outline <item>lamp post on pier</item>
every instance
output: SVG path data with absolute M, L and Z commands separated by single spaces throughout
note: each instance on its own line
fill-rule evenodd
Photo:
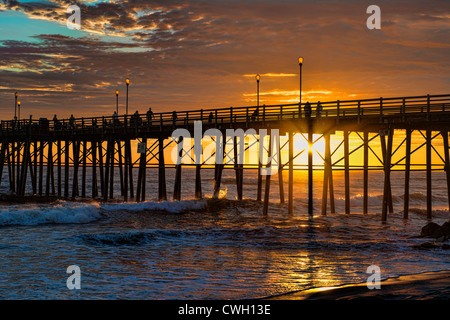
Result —
M 259 88 L 260 78 L 261 78 L 259 74 L 257 74 L 255 78 L 256 78 L 257 84 L 257 107 L 259 107 Z
M 128 115 L 128 90 L 130 82 L 129 78 L 127 78 L 126 81 L 126 89 L 127 87 L 126 92 L 126 115 Z
M 18 108 L 18 118 L 20 121 L 20 111 L 21 103 L 19 100 L 17 103 L 17 108 L 18 106 L 17 110 Z
M 115 91 L 116 97 L 116 112 L 118 115 L 118 101 L 119 91 L 117 90 Z
M 14 119 L 18 118 L 17 117 L 17 106 L 18 96 L 18 92 L 15 92 L 15 106 L 14 115 Z
M 302 97 L 302 73 L 303 57 L 299 57 L 298 59 L 299 67 L 299 107 L 301 107 Z

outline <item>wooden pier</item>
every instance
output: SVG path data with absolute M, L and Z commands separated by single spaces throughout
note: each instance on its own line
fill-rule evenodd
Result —
M 172 112 L 155 113 L 152 117 L 145 114 L 69 119 L 22 119 L 14 121 L 1 121 L 0 142 L 0 180 L 6 170 L 9 183 L 8 192 L 21 196 L 25 196 L 27 184 L 32 186 L 32 194 L 65 198 L 89 198 L 107 200 L 114 198 L 113 188 L 115 179 L 119 179 L 121 200 L 146 201 L 146 169 L 151 166 L 158 167 L 158 200 L 169 200 L 166 182 L 166 168 L 175 167 L 175 178 L 172 199 L 181 200 L 182 168 L 190 164 L 174 164 L 165 160 L 164 150 L 182 142 L 171 139 L 173 131 L 180 128 L 188 130 L 194 137 L 194 122 L 201 121 L 203 132 L 212 128 L 220 130 L 226 138 L 226 129 L 279 130 L 280 136 L 286 137 L 286 144 L 279 143 L 278 171 L 280 202 L 284 204 L 283 172 L 288 170 L 288 212 L 291 216 L 294 211 L 294 170 L 301 169 L 308 170 L 308 215 L 313 216 L 313 170 L 324 170 L 321 214 L 336 213 L 333 178 L 333 171 L 344 170 L 344 183 L 345 213 L 349 214 L 352 208 L 350 201 L 350 171 L 363 170 L 363 212 L 368 213 L 369 170 L 384 170 L 384 182 L 381 220 L 386 221 L 388 214 L 393 212 L 391 174 L 393 170 L 404 170 L 404 218 L 408 218 L 409 204 L 410 176 L 412 170 L 426 170 L 426 204 L 427 218 L 432 219 L 432 172 L 436 170 L 446 171 L 448 199 L 450 207 L 450 162 L 448 136 L 450 121 L 450 95 L 426 95 L 424 96 L 321 102 L 321 109 L 317 111 L 317 102 L 311 102 L 312 112 L 303 104 L 295 104 L 178 111 L 175 118 Z M 219 195 L 223 169 L 235 169 L 238 200 L 244 197 L 243 177 L 244 170 L 258 170 L 257 200 L 263 201 L 263 214 L 268 215 L 268 208 L 271 176 L 259 174 L 265 165 L 259 162 L 214 164 L 214 196 Z M 212 166 L 204 163 L 195 163 L 195 198 L 202 198 L 201 171 Z M 425 161 L 416 168 L 412 168 L 411 155 L 421 148 L 425 150 Z M 308 147 L 303 150 L 294 149 L 294 134 L 301 135 Z M 352 164 L 349 157 L 362 147 L 363 154 L 362 164 Z M 413 150 L 411 146 L 413 132 L 420 133 L 424 143 Z M 306 150 L 308 156 L 306 165 L 295 165 L 294 160 Z M 402 145 L 406 151 L 403 157 L 395 161 L 393 157 Z M 331 145 L 331 136 L 340 137 L 342 132 L 341 142 L 334 149 Z M 325 145 L 323 155 L 312 148 L 319 141 Z M 87 167 L 91 168 L 91 190 L 87 190 Z M 405 138 L 395 147 L 393 138 L 400 133 Z M 370 146 L 378 140 L 381 145 L 381 154 Z M 434 143 L 439 139 L 443 146 L 443 152 L 439 153 Z M 378 165 L 369 164 L 369 153 L 377 158 Z M 442 162 L 435 164 L 431 161 L 434 152 Z M 360 144 L 350 143 L 350 135 L 360 140 Z M 323 161 L 314 164 L 314 151 Z M 338 149 L 343 149 L 343 157 L 336 159 Z M 283 162 L 282 151 L 287 152 L 288 158 Z M 234 151 L 236 156 L 237 143 L 234 137 Z M 132 173 L 138 171 L 136 182 Z M 267 152 L 272 155 L 270 142 Z M 265 145 L 259 141 L 259 148 Z M 137 146 L 137 153 L 131 146 Z

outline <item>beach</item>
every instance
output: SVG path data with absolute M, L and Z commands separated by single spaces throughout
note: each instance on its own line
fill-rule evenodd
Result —
M 331 287 L 316 288 L 294 292 L 267 298 L 273 300 L 353 300 L 366 299 L 389 300 L 450 300 L 450 271 L 437 271 L 411 275 L 395 277 L 380 282 L 380 289 L 369 289 L 366 283 L 351 284 Z

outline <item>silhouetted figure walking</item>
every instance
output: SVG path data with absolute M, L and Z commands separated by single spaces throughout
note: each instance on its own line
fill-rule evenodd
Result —
M 113 121 L 115 125 L 118 125 L 119 123 L 118 115 L 116 111 L 114 111 L 113 117 Z
M 133 125 L 137 126 L 141 124 L 142 122 L 142 120 L 140 116 L 138 111 L 136 109 L 136 112 L 132 115 L 132 119 L 131 120 Z
M 255 121 L 259 115 L 259 108 L 258 106 L 252 114 L 251 119 L 253 121 Z
M 304 107 L 304 109 L 305 117 L 310 118 L 311 116 L 312 111 L 311 106 L 312 105 L 308 102 L 307 102 Z
M 152 124 L 152 119 L 156 117 L 155 116 L 153 112 L 150 107 L 149 108 L 146 114 L 147 120 L 148 127 L 149 126 L 153 125 Z
M 75 119 L 73 115 L 73 113 L 69 119 L 69 124 L 70 128 L 74 129 L 75 127 Z
M 173 125 L 176 126 L 177 114 L 177 112 L 175 111 L 172 112 Z
M 209 116 L 208 117 L 208 123 L 212 123 L 212 121 L 214 117 L 213 112 L 210 112 Z
M 60 129 L 60 123 L 58 119 L 57 120 L 57 115 L 55 114 L 53 118 L 54 125 L 54 129 Z
M 317 118 L 321 117 L 322 112 L 323 108 L 321 103 L 319 102 L 321 101 L 318 101 L 316 111 L 316 117 L 319 117 Z

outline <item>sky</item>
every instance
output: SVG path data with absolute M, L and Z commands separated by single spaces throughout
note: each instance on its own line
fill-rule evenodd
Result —
M 14 92 L 18 91 L 22 117 L 67 117 L 73 114 L 77 117 L 112 115 L 116 103 L 115 90 L 119 90 L 119 114 L 125 113 L 125 79 L 129 77 L 129 113 L 144 112 L 151 106 L 154 112 L 166 111 L 249 106 L 256 105 L 256 74 L 260 74 L 260 104 L 296 103 L 299 95 L 299 55 L 304 58 L 302 70 L 302 101 L 325 101 L 450 93 L 450 2 L 446 0 L 363 1 L 359 0 L 234 0 L 78 1 L 14 1 L 0 0 L 0 119 L 6 120 L 14 117 Z M 67 27 L 67 6 L 75 4 L 81 9 L 81 30 L 72 30 Z M 381 29 L 369 29 L 365 23 L 370 16 L 365 10 L 373 3 L 381 8 Z

